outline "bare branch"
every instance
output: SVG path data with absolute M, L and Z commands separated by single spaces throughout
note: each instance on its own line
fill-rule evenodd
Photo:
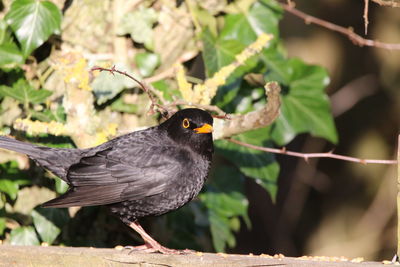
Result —
M 399 1 L 389 0 L 371 0 L 371 1 L 376 3 L 382 6 L 399 7 L 400 7 L 400 3 Z
M 226 117 L 226 113 L 223 110 L 216 106 L 212 105 L 196 104 L 198 103 L 189 102 L 182 99 L 177 99 L 167 105 L 167 107 L 173 107 L 179 105 L 193 106 L 194 107 L 199 108 L 217 113 L 219 117 L 220 116 Z
M 220 139 L 225 138 L 248 131 L 260 128 L 269 125 L 277 118 L 279 114 L 280 104 L 280 88 L 277 82 L 270 82 L 265 85 L 267 100 L 268 101 L 266 106 L 259 110 L 253 111 L 243 115 L 230 115 L 230 120 L 215 120 L 214 125 L 216 130 L 214 136 L 215 139 Z
M 298 152 L 288 151 L 284 148 L 280 149 L 272 148 L 257 146 L 239 141 L 234 139 L 228 138 L 227 141 L 243 146 L 253 149 L 271 153 L 280 154 L 296 157 L 303 158 L 306 162 L 311 158 L 331 158 L 346 161 L 354 162 L 364 164 L 388 164 L 390 165 L 397 164 L 397 160 L 390 160 L 368 159 L 363 159 L 352 157 L 341 155 L 331 153 L 333 152 L 319 153 L 302 153 Z
M 400 50 L 400 44 L 388 43 L 381 42 L 376 40 L 366 39 L 355 33 L 352 28 L 346 28 L 318 18 L 309 15 L 295 8 L 294 8 L 293 4 L 289 5 L 284 3 L 279 4 L 288 12 L 304 20 L 306 24 L 312 23 L 323 27 L 333 31 L 338 32 L 346 36 L 355 44 L 361 46 L 367 46 L 374 47 L 391 50 Z

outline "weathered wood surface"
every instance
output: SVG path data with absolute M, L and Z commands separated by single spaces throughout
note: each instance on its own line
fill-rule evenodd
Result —
M 131 253 L 127 250 L 89 248 L 55 247 L 40 247 L 0 245 L 0 266 L 66 266 L 80 266 L 84 267 L 111 266 L 134 266 L 149 267 L 172 266 L 189 266 L 226 267 L 275 266 L 294 266 L 303 267 L 308 266 L 339 267 L 347 267 L 368 266 L 366 267 L 385 266 L 380 262 L 364 262 L 358 263 L 347 261 L 326 261 L 308 260 L 290 257 L 272 258 L 265 255 L 260 256 L 204 253 L 198 253 L 183 255 L 170 255 L 135 253 Z

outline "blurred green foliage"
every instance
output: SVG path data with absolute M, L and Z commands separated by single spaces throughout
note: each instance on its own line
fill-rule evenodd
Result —
M 274 34 L 274 41 L 258 55 L 251 58 L 231 75 L 225 85 L 220 87 L 212 103 L 229 113 L 245 113 L 266 105 L 263 83 L 252 82 L 248 75 L 256 74 L 266 81 L 278 81 L 282 88 L 282 100 L 281 115 L 271 126 L 235 136 L 238 140 L 261 146 L 286 145 L 299 133 L 309 133 L 336 143 L 337 137 L 328 100 L 324 90 L 329 81 L 326 71 L 318 66 L 311 66 L 298 59 L 287 58 L 280 38 L 278 24 L 283 12 L 274 0 L 244 1 L 237 0 L 217 7 L 197 5 L 191 9 L 191 18 L 195 23 L 197 34 L 185 41 L 189 43 L 200 42 L 202 49 L 197 52 L 204 62 L 203 74 L 209 78 L 222 67 L 232 62 L 237 54 L 254 41 L 261 32 Z M 272 199 L 276 198 L 279 166 L 273 155 L 236 145 L 223 140 L 216 140 L 215 145 L 217 162 L 212 170 L 209 181 L 197 200 L 177 211 L 158 219 L 154 229 L 168 245 L 179 248 L 187 247 L 196 249 L 209 250 L 224 251 L 227 246 L 235 247 L 235 234 L 245 222 L 245 227 L 252 227 L 247 214 L 248 201 L 244 191 L 244 179 L 253 179 L 269 193 Z M 1 120 L 2 132 L 16 134 L 19 138 L 33 142 L 72 148 L 72 141 L 49 135 L 34 137 L 13 129 L 13 123 L 16 118 L 28 118 L 44 122 L 57 121 L 62 123 L 66 121 L 66 114 L 62 104 L 62 95 L 54 88 L 43 88 L 43 79 L 24 73 L 27 66 L 34 68 L 35 55 L 45 48 L 41 45 L 52 35 L 63 34 L 60 8 L 48 1 L 14 0 L 0 23 L 0 74 L 6 82 L 0 86 L 1 108 L 2 118 L 11 116 L 11 120 Z M 21 189 L 40 188 L 40 196 L 61 194 L 67 190 L 67 184 L 32 165 L 25 171 L 14 161 L 3 162 L 0 166 L 0 237 L 11 244 L 26 245 L 36 245 L 42 242 L 54 244 L 109 246 L 131 241 L 122 233 L 110 237 L 107 233 L 117 221 L 109 217 L 103 209 L 94 207 L 85 208 L 74 214 L 64 209 L 43 209 L 39 207 L 41 199 L 35 199 L 33 209 L 21 210 L 18 203 L 23 197 Z M 163 64 L 163 59 L 156 50 L 154 42 L 154 28 L 161 18 L 153 8 L 144 3 L 140 8 L 128 12 L 127 16 L 122 20 L 118 34 L 130 36 L 139 48 L 133 59 L 136 73 L 144 77 L 152 77 Z M 125 98 L 132 95 L 135 100 L 143 97 L 125 77 L 101 73 L 91 84 L 98 112 L 108 110 L 119 113 L 145 116 L 146 111 L 139 102 L 126 102 Z M 172 100 L 180 95 L 174 83 L 165 79 L 153 83 L 154 87 L 161 92 L 166 100 Z M 58 95 L 51 108 L 47 100 L 53 93 Z

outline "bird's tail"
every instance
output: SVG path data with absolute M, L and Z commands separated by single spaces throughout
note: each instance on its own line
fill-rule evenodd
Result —
M 4 136 L 0 136 L 0 148 L 6 149 L 25 154 L 31 157 L 35 158 L 41 150 L 35 145 L 28 143 L 23 142 Z
M 68 167 L 75 163 L 79 161 L 80 152 L 70 149 L 53 148 L 49 147 L 36 145 L 20 141 L 4 136 L 0 136 L 0 148 L 6 149 L 25 154 L 32 159 L 38 164 L 52 172 L 60 178 L 69 183 L 66 171 Z

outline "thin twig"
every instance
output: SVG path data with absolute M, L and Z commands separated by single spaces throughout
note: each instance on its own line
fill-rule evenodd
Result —
M 158 98 L 161 102 L 162 100 L 157 92 L 151 87 L 135 78 L 126 72 L 121 71 L 115 68 L 115 66 L 112 66 L 112 68 L 104 68 L 95 66 L 90 70 L 93 71 L 97 70 L 100 71 L 107 71 L 114 75 L 114 73 L 118 73 L 127 77 L 139 84 L 142 89 L 148 96 L 151 102 L 151 106 L 150 109 L 153 113 L 154 111 L 154 107 L 156 107 L 164 117 L 165 113 L 165 112 L 169 114 L 170 114 L 170 110 L 162 104 L 158 104 L 158 101 L 154 95 L 157 95 Z
M 364 21 L 365 35 L 367 35 L 368 29 L 369 20 L 368 18 L 369 4 L 369 0 L 364 0 L 364 11 L 363 15 Z
M 303 153 L 291 151 L 288 151 L 284 148 L 280 149 L 264 147 L 254 145 L 246 143 L 234 139 L 228 138 L 227 141 L 243 146 L 253 149 L 271 153 L 280 154 L 302 158 L 306 161 L 311 158 L 330 158 L 359 163 L 364 164 L 397 164 L 397 160 L 390 160 L 368 159 L 363 159 L 352 157 L 341 155 L 331 153 L 333 152 L 319 153 Z
M 366 39 L 355 33 L 352 28 L 346 28 L 318 18 L 314 17 L 303 12 L 293 7 L 293 4 L 289 5 L 284 3 L 279 4 L 288 12 L 304 20 L 306 24 L 312 23 L 323 27 L 333 31 L 338 32 L 346 36 L 355 44 L 361 46 L 367 46 L 381 48 L 391 50 L 400 50 L 400 44 L 388 43 L 381 42 L 376 40 Z
M 400 164 L 398 164 L 397 169 L 397 196 L 396 200 L 397 210 L 397 251 L 396 255 L 397 257 L 397 261 L 399 261 L 400 249 Z M 400 134 L 398 135 L 397 160 L 400 161 Z

